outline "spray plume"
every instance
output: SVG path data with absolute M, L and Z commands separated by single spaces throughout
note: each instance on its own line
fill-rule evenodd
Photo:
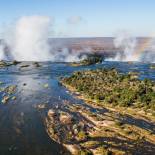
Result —
M 51 23 L 51 21 L 49 17 L 41 16 L 32 16 L 30 17 L 23 17 L 16 23 L 15 32 L 15 38 L 12 46 L 10 46 L 14 48 L 12 49 L 13 53 L 13 57 L 17 60 L 19 60 L 26 61 L 24 60 L 34 61 L 49 60 L 50 56 L 49 50 L 48 39 L 49 27 Z
M 0 47 L 0 56 L 1 60 L 5 60 L 5 55 L 4 48 L 5 48 L 1 40 Z
M 12 59 L 20 61 L 64 61 L 62 62 L 71 61 L 78 61 L 83 57 L 80 57 L 81 53 L 79 52 L 71 52 L 68 48 L 64 48 L 60 51 L 57 51 L 54 47 L 54 45 L 49 44 L 49 35 L 53 22 L 52 18 L 45 16 L 27 16 L 20 18 L 16 23 L 14 28 L 13 29 L 13 33 L 11 33 L 11 37 L 8 38 L 4 41 L 6 41 L 8 46 L 9 46 L 11 58 Z M 5 52 L 4 48 L 2 44 L 0 47 L 0 60 L 2 60 L 7 59 L 6 54 L 6 50 Z
M 108 60 L 115 61 L 137 61 L 138 59 L 138 58 L 135 54 L 134 52 L 137 44 L 137 42 L 136 38 L 132 37 L 126 32 L 119 32 L 116 36 L 113 42 L 115 47 L 118 49 L 122 50 L 121 51 L 117 53 L 115 57 L 113 58 L 108 59 Z
M 115 47 L 121 51 L 119 53 L 118 51 L 114 58 L 109 58 L 106 60 L 111 61 L 131 61 L 148 62 L 155 62 L 155 50 L 154 45 L 155 43 L 153 37 L 149 37 L 144 39 L 143 42 L 144 43 L 138 44 L 138 39 L 134 37 L 132 37 L 128 32 L 120 31 L 116 36 L 113 42 Z

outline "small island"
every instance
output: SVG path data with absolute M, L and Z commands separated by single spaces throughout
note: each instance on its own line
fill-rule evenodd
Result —
M 113 69 L 101 69 L 82 71 L 75 72 L 72 76 L 63 78 L 61 81 L 66 87 L 72 90 L 74 90 L 81 93 L 80 94 L 86 99 L 88 99 L 94 102 L 98 105 L 103 106 L 108 104 L 111 105 L 116 106 L 116 105 L 128 107 L 133 107 L 140 108 L 154 112 L 155 108 L 155 83 L 148 79 L 140 80 L 138 78 L 138 73 L 130 72 L 127 74 L 120 74 L 117 70 L 112 68 Z
M 84 59 L 80 61 L 76 62 L 73 62 L 69 64 L 72 66 L 84 66 L 91 65 L 95 64 L 102 63 L 103 59 L 104 61 L 104 56 L 99 54 L 88 54 L 90 55 L 86 55 L 88 56 Z

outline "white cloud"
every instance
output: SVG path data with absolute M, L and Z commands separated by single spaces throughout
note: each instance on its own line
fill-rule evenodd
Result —
M 72 16 L 70 17 L 69 17 L 67 21 L 69 25 L 70 24 L 76 25 L 82 22 L 83 20 L 84 19 L 80 16 Z

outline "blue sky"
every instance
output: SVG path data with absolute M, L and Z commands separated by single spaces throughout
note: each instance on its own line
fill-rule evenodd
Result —
M 19 18 L 23 16 L 40 15 L 49 16 L 54 17 L 54 30 L 58 36 L 78 37 L 101 36 L 113 36 L 117 31 L 122 30 L 126 30 L 136 36 L 143 36 L 150 35 L 155 32 L 155 0 L 0 0 L 0 28 L 2 32 L 3 27 L 12 23 Z M 81 21 L 75 24 L 70 24 L 67 22 L 70 17 L 80 17 Z

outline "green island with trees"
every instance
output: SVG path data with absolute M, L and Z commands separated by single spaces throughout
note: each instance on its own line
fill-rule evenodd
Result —
M 94 101 L 100 105 L 108 104 L 116 106 L 116 105 L 121 106 L 127 107 L 131 106 L 139 108 L 143 108 L 145 110 L 149 109 L 153 112 L 155 109 L 155 83 L 152 81 L 148 79 L 140 80 L 138 78 L 138 74 L 133 72 L 129 72 L 128 74 L 123 74 L 119 73 L 116 69 L 112 68 L 113 69 L 105 69 L 101 68 L 101 69 L 92 70 L 80 71 L 73 73 L 70 77 L 66 77 L 61 80 L 62 84 L 73 88 L 87 99 Z
M 84 66 L 96 64 L 103 63 L 101 62 L 105 59 L 104 58 L 102 55 L 96 54 L 89 54 L 86 58 L 80 61 L 70 63 L 71 66 Z

